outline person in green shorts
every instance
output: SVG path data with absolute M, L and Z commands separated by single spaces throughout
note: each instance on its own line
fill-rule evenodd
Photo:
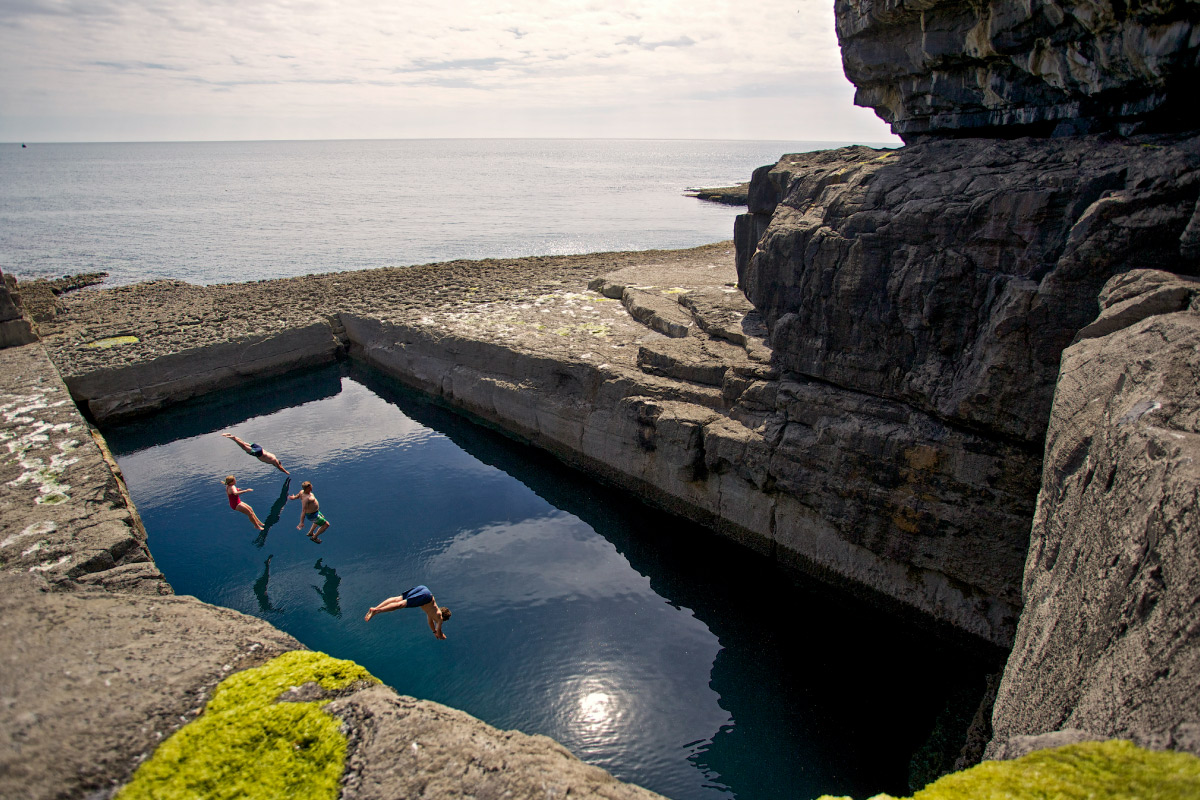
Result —
M 302 514 L 300 522 L 297 526 L 298 530 L 302 529 L 305 521 L 312 523 L 307 535 L 315 543 L 321 543 L 320 537 L 331 525 L 319 510 L 319 502 L 313 493 L 310 481 L 304 481 L 301 485 L 301 491 L 295 495 L 289 495 L 288 500 L 301 499 L 302 503 Z

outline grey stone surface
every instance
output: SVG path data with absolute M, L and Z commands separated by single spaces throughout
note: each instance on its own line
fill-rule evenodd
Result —
M 0 350 L 0 569 L 36 572 L 53 582 L 70 582 L 88 573 L 102 573 L 117 566 L 150 561 L 143 528 L 130 508 L 122 487 L 41 346 L 35 344 Z M 164 583 L 151 572 L 145 574 L 147 592 L 170 592 Z
M 677 300 L 657 292 L 650 292 L 628 287 L 622 292 L 622 302 L 632 317 L 653 330 L 672 338 L 683 338 L 688 336 L 694 322 L 690 314 L 680 307 Z
M 1199 16 L 1195 2 L 1129 3 L 1104 0 L 999 0 L 964 2 L 954 0 L 836 0 L 835 15 L 845 74 L 856 87 L 855 104 L 871 108 L 908 142 L 918 137 L 969 132 L 979 135 L 1063 135 L 1113 130 L 1129 133 L 1143 128 L 1174 129 L 1195 125 L 1192 88 L 1200 71 Z
M 0 271 L 0 348 L 24 345 L 36 340 L 29 320 L 25 318 L 21 311 L 19 295 L 15 290 L 14 282 Z
M 1013 736 L 1003 743 L 998 745 L 988 752 L 988 758 L 995 760 L 1009 760 L 1019 758 L 1037 750 L 1048 749 L 1090 741 L 1101 741 L 1111 738 L 1078 729 L 1069 728 L 1037 735 Z
M 1066 350 L 1047 439 L 1045 466 L 1024 581 L 1025 608 L 995 706 L 993 754 L 1013 738 L 1072 728 L 1157 748 L 1170 747 L 1200 754 L 1200 695 L 1195 691 L 1200 670 L 1200 471 L 1200 311 L 1198 282 L 1157 272 L 1138 272 L 1116 278 L 1104 289 L 1105 305 L 1098 320 L 1109 333 L 1082 340 Z M 1130 302 L 1164 295 L 1189 294 L 1194 300 L 1181 310 L 1149 316 L 1127 314 Z
M 185 353 L 159 356 L 148 366 L 135 363 L 123 368 L 102 370 L 68 378 L 68 387 L 78 402 L 84 403 L 95 418 L 109 420 L 141 414 L 187 398 L 242 382 L 248 377 L 264 377 L 294 369 L 333 362 L 337 356 L 340 344 L 330 323 L 318 322 L 301 328 L 280 330 L 271 335 L 253 336 L 226 343 L 191 348 Z M 113 348 L 131 350 L 139 346 L 139 342 Z

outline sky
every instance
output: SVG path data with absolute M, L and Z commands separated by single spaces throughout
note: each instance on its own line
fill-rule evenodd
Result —
M 900 143 L 872 111 L 853 106 L 853 88 L 843 75 L 833 22 L 833 0 L 664 0 L 571 2 L 567 0 L 269 0 L 0 0 L 0 142 L 509 137 L 572 137 L 739 139 Z

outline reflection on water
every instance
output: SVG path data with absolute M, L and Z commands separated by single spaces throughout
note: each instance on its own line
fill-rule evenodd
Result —
M 262 548 L 265 544 L 267 536 L 271 528 L 280 521 L 280 517 L 283 509 L 288 500 L 288 493 L 290 485 L 290 477 L 286 477 L 282 484 L 279 495 L 273 504 L 266 518 L 262 520 L 263 528 L 254 541 L 255 547 Z
M 323 559 L 319 558 L 314 567 L 324 580 L 323 584 L 320 588 L 312 586 L 325 604 L 317 609 L 336 618 L 341 618 L 341 612 L 338 591 L 338 587 L 341 581 L 335 569 L 322 564 Z
M 196 403 L 148 423 L 107 432 L 150 534 L 150 549 L 176 591 L 267 618 L 311 647 L 358 661 L 399 691 L 458 707 L 496 726 L 550 735 L 589 762 L 678 800 L 743 797 L 768 800 L 836 794 L 907 794 L 908 757 L 922 744 L 951 690 L 982 678 L 988 660 L 951 641 L 907 626 L 821 585 L 784 576 L 763 558 L 603 487 L 549 459 L 415 396 L 367 369 L 312 372 L 320 397 L 299 381 L 296 406 L 286 405 L 288 382 L 225 395 L 219 404 Z M 273 556 L 261 561 L 266 536 L 247 538 L 210 477 L 228 473 L 232 456 L 220 432 L 271 443 L 298 481 L 311 480 L 339 534 L 317 545 L 286 525 L 271 535 Z M 434 641 L 420 611 L 400 611 L 364 624 L 361 614 L 380 599 L 422 582 L 455 611 L 444 642 Z M 274 467 L 237 460 L 248 485 L 273 486 Z M 285 512 L 287 484 L 268 515 L 268 528 Z M 164 439 L 179 418 L 184 438 Z
M 273 557 L 273 554 L 265 560 L 262 573 L 253 585 L 253 590 L 257 600 L 260 612 L 265 614 L 267 613 L 281 611 L 271 604 L 268 594 L 268 585 L 270 577 L 270 563 Z

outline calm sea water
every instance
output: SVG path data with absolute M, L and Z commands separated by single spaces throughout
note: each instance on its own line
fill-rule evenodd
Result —
M 358 661 L 399 691 L 458 707 L 498 727 L 551 735 L 585 760 L 677 800 L 793 800 L 828 794 L 907 794 L 908 764 L 956 687 L 981 685 L 986 663 L 976 654 L 877 612 L 820 584 L 789 577 L 755 554 L 594 483 L 550 459 L 441 408 L 363 367 L 332 367 L 195 401 L 146 422 L 105 430 L 149 532 L 151 551 L 176 591 L 266 619 L 315 649 Z M 454 611 L 444 642 L 434 640 L 420 611 L 405 610 L 362 621 L 368 606 L 421 582 Z M 332 526 L 318 546 L 299 533 L 300 504 L 285 500 L 309 479 Z M 245 455 L 219 434 L 225 430 L 267 445 L 292 472 L 290 487 L 283 474 Z M 221 478 L 231 472 L 268 529 L 261 535 L 226 503 Z
M 749 180 L 753 168 L 776 161 L 781 155 L 837 145 L 809 142 L 600 140 L 462 140 L 295 141 L 200 143 L 71 144 L 0 145 L 0 270 L 26 278 L 94 271 L 110 272 L 110 285 L 163 277 L 207 284 L 459 259 L 688 247 L 729 239 L 737 209 L 683 196 L 686 188 L 729 185 Z

